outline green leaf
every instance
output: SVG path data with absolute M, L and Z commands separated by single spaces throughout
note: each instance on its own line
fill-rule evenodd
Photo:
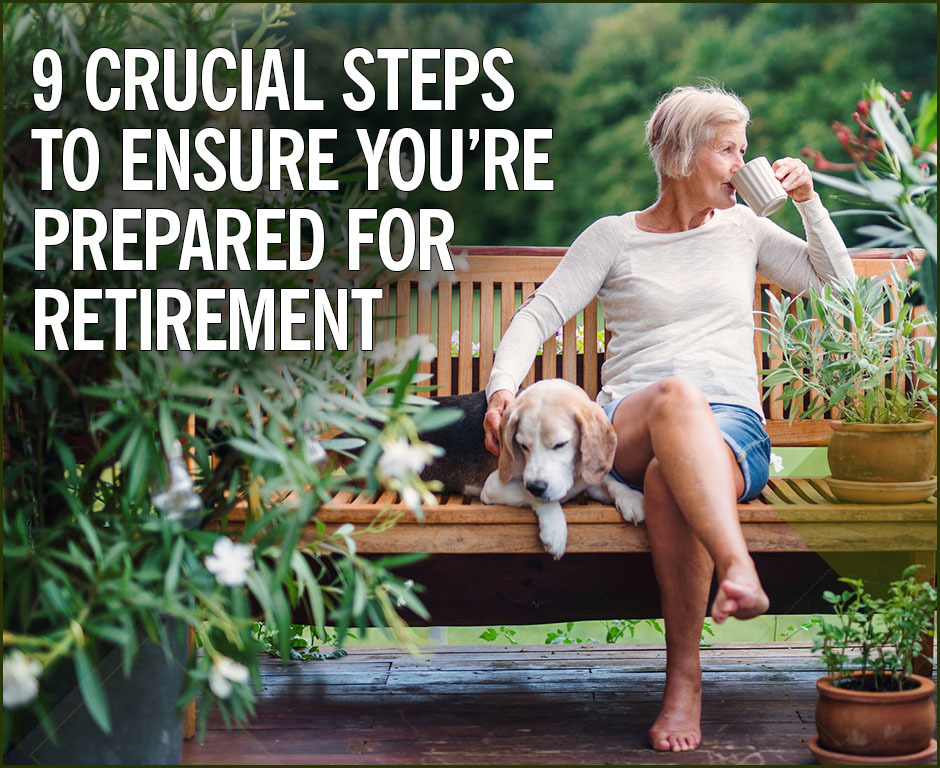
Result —
M 928 253 L 933 259 L 933 269 L 936 270 L 937 252 L 937 221 L 916 205 L 908 203 L 902 209 L 920 245 L 926 249 Z
M 96 562 L 100 565 L 103 558 L 102 548 L 97 533 L 88 518 L 85 514 L 77 514 L 75 517 L 76 522 L 82 530 L 94 555 Z
M 887 105 L 884 101 L 874 100 L 871 106 L 871 119 L 876 130 L 889 150 L 904 162 L 912 162 L 912 153 L 910 145 L 905 137 L 891 118 Z
M 815 180 L 824 185 L 868 199 L 869 198 L 868 191 L 866 187 L 858 183 L 849 181 L 840 177 L 813 171 L 812 174 Z
M 232 447 L 248 455 L 262 460 L 276 463 L 280 463 L 284 457 L 282 453 L 276 449 L 276 447 L 264 438 L 259 438 L 258 442 L 253 442 L 240 438 L 232 438 L 229 442 Z
M 164 581 L 164 586 L 167 596 L 173 599 L 179 581 L 181 561 L 185 551 L 186 542 L 183 537 L 178 537 L 174 544 L 168 564 Z
M 459 421 L 463 415 L 463 411 L 453 408 L 434 407 L 432 408 L 426 408 L 414 415 L 412 420 L 419 431 L 430 431 L 439 429 Z
M 76 644 L 74 651 L 74 659 L 75 671 L 84 702 L 93 721 L 107 734 L 111 734 L 110 714 L 107 700 L 102 689 L 102 684 L 96 668 L 84 648 Z
M 916 123 L 915 134 L 917 146 L 924 150 L 937 140 L 937 93 L 934 93 L 931 98 L 927 99 L 925 93 Z
M 173 456 L 173 447 L 177 440 L 177 429 L 172 417 L 170 406 L 166 401 L 160 401 L 158 411 L 158 422 L 165 456 Z

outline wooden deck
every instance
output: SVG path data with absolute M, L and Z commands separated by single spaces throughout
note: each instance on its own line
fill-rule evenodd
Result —
M 806 742 L 814 734 L 815 681 L 822 673 L 807 644 L 727 644 L 702 650 L 704 674 L 703 745 L 697 752 L 660 755 L 647 747 L 646 731 L 656 714 L 664 677 L 663 646 L 592 645 L 574 646 L 443 646 L 423 651 L 420 659 L 390 648 L 352 649 L 346 658 L 334 661 L 294 662 L 284 667 L 275 658 L 264 661 L 256 718 L 246 728 L 227 732 L 214 714 L 203 743 L 194 740 L 184 745 L 184 764 L 814 764 Z

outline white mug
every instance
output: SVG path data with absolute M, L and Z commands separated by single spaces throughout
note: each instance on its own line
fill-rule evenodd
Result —
M 750 160 L 731 176 L 731 183 L 746 204 L 759 216 L 766 217 L 778 211 L 787 201 L 788 196 L 775 175 L 770 163 L 766 157 L 761 156 Z

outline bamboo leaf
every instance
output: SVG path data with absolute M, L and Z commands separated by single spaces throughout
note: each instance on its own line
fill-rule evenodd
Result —
M 102 684 L 96 668 L 82 645 L 76 644 L 73 655 L 76 675 L 82 695 L 90 716 L 106 735 L 111 733 L 111 728 L 109 708 L 107 700 L 102 689 Z

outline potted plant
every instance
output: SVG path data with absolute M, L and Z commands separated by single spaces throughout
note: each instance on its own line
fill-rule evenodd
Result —
M 837 594 L 826 590 L 822 597 L 833 606 L 834 616 L 816 616 L 818 628 L 813 650 L 821 655 L 828 673 L 817 681 L 818 701 L 816 711 L 817 734 L 810 742 L 810 748 L 822 763 L 850 763 L 864 757 L 866 763 L 894 763 L 925 762 L 936 755 L 936 741 L 932 738 L 936 720 L 933 698 L 935 687 L 932 679 L 912 673 L 914 660 L 921 652 L 924 639 L 933 636 L 933 619 L 937 604 L 936 590 L 930 583 L 917 581 L 915 575 L 919 566 L 911 566 L 904 571 L 901 578 L 889 584 L 888 596 L 879 600 L 866 591 L 862 580 L 841 578 L 851 588 Z
M 121 193 L 120 130 L 140 123 L 141 112 L 94 112 L 84 97 L 84 65 L 91 50 L 137 48 L 207 51 L 240 40 L 258 50 L 277 44 L 269 31 L 283 23 L 286 7 L 191 4 L 5 4 L 3 11 L 4 86 L 3 435 L 4 462 L 3 679 L 4 756 L 33 762 L 148 763 L 179 762 L 181 706 L 197 698 L 202 729 L 214 704 L 228 723 L 250 717 L 262 643 L 253 631 L 259 614 L 288 660 L 293 612 L 305 611 L 322 639 L 328 628 L 372 624 L 389 627 L 405 643 L 398 605 L 426 615 L 413 590 L 389 571 L 390 564 L 357 556 L 351 526 L 299 546 L 301 532 L 327 499 L 361 479 L 375 488 L 382 443 L 413 435 L 430 410 L 427 399 L 411 397 L 419 356 L 398 352 L 365 393 L 356 388 L 364 373 L 361 352 L 260 350 L 222 344 L 214 350 L 152 349 L 138 313 L 121 325 L 115 301 L 96 303 L 97 321 L 88 337 L 106 340 L 100 350 L 36 349 L 35 294 L 38 288 L 82 289 L 239 286 L 252 298 L 263 288 L 308 287 L 309 273 L 179 269 L 179 246 L 161 246 L 154 270 L 73 269 L 71 242 L 47 248 L 44 271 L 34 265 L 35 209 L 152 208 L 207 211 L 302 207 L 320 212 L 327 233 L 316 285 L 329 290 L 342 286 L 345 257 L 342 230 L 350 208 L 375 206 L 377 193 L 362 193 L 364 169 L 357 161 L 330 170 L 340 190 L 327 193 L 219 190 L 213 193 Z M 90 128 L 101 146 L 99 183 L 80 192 L 69 189 L 56 162 L 51 190 L 41 188 L 38 149 L 31 127 Z M 61 105 L 51 112 L 36 111 L 33 60 L 41 49 L 55 50 L 61 59 Z M 233 127 L 264 119 L 264 112 L 213 114 L 196 110 L 147 113 L 143 121 L 172 131 L 231 121 Z M 340 445 L 320 438 L 355 424 L 371 425 L 360 459 L 344 473 L 333 472 Z M 238 542 L 226 535 L 226 516 L 237 504 L 247 504 L 252 519 Z M 411 475 L 388 480 L 419 505 L 425 488 Z M 127 242 L 125 258 L 142 258 L 147 238 Z M 229 323 L 214 323 L 207 338 L 225 341 Z M 217 85 L 237 87 L 239 74 L 221 69 L 232 81 Z M 379 276 L 375 253 L 363 270 Z M 187 648 L 187 632 L 195 633 L 196 648 Z
M 824 286 L 821 291 L 810 290 L 808 298 L 770 297 L 769 326 L 765 331 L 771 339 L 770 354 L 779 364 L 764 374 L 767 388 L 782 385 L 780 398 L 790 410 L 791 422 L 797 415 L 796 403 L 804 404 L 799 418 L 815 418 L 836 409 L 840 418 L 830 423 L 834 431 L 828 447 L 832 492 L 841 499 L 861 501 L 913 501 L 928 498 L 937 486 L 932 475 L 935 463 L 934 422 L 924 417 L 936 414 L 936 373 L 930 357 L 936 330 L 936 316 L 928 311 L 915 313 L 911 298 L 918 285 L 910 279 L 895 275 L 893 279 L 862 277 L 855 282 Z M 886 307 L 891 317 L 884 319 Z
M 835 164 L 808 146 L 802 152 L 814 163 L 816 180 L 857 199 L 856 206 L 833 215 L 878 217 L 882 223 L 864 225 L 857 231 L 869 239 L 865 247 L 896 246 L 902 254 L 920 246 L 923 255 L 919 269 L 910 268 L 907 275 L 878 279 L 862 278 L 852 285 L 827 286 L 804 299 L 770 298 L 770 353 L 780 366 L 767 374 L 767 385 L 782 385 L 782 400 L 795 419 L 797 402 L 806 404 L 800 418 L 814 418 L 834 409 L 840 418 L 830 422 L 834 432 L 828 448 L 831 492 L 847 501 L 913 502 L 928 498 L 934 491 L 936 396 L 936 94 L 924 95 L 913 127 L 902 106 L 913 97 L 903 90 L 899 99 L 878 83 L 871 83 L 853 116 L 857 131 L 837 122 L 831 127 L 852 162 Z M 854 172 L 855 181 L 822 173 L 817 170 Z

